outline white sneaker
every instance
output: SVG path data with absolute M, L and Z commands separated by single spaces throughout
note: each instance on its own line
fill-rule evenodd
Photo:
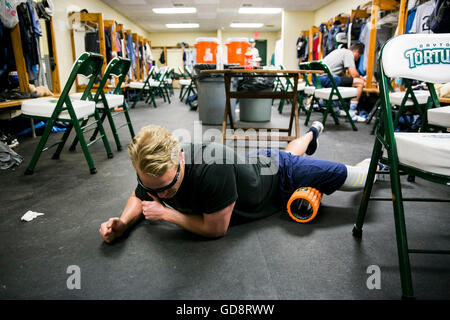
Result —
M 358 122 L 366 122 L 366 118 L 362 117 L 358 115 L 354 115 L 352 118 L 353 121 Z
M 341 117 L 346 117 L 347 115 L 345 111 L 343 110 L 339 110 L 338 116 Z
M 319 137 L 324 128 L 322 123 L 318 121 L 314 121 L 311 126 L 310 128 L 314 128 L 317 132 L 317 135 L 315 139 L 312 139 L 312 140 L 309 144 L 305 152 L 306 154 L 310 156 L 315 153 L 319 145 L 318 140 Z
M 318 131 L 318 136 L 323 132 L 324 128 L 323 124 L 321 123 L 323 122 L 318 121 L 314 121 L 311 126 L 311 127 L 315 127 Z

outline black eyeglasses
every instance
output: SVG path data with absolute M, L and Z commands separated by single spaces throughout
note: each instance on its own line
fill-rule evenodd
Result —
M 179 163 L 176 174 L 174 178 L 170 184 L 161 188 L 155 189 L 151 189 L 147 187 L 144 185 L 139 177 L 139 175 L 137 175 L 137 179 L 139 186 L 143 188 L 146 192 L 148 192 L 152 194 L 155 194 L 163 192 L 173 187 L 178 180 L 179 179 L 180 165 Z

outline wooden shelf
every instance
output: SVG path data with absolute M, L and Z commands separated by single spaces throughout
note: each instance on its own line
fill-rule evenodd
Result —
M 352 10 L 351 13 L 350 20 L 353 21 L 354 19 L 361 18 L 366 18 L 370 17 L 370 14 L 365 10 Z
M 20 107 L 23 101 L 28 100 L 26 99 L 20 99 L 18 100 L 9 100 L 5 102 L 0 102 L 0 109 L 6 108 L 19 107 Z
M 439 100 L 439 102 L 443 103 L 450 104 L 450 98 L 444 97 L 440 97 Z

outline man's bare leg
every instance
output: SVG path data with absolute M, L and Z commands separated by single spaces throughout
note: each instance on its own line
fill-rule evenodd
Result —
M 354 77 L 352 86 L 355 88 L 357 88 L 357 94 L 356 98 L 352 99 L 352 101 L 359 101 L 362 94 L 363 89 L 365 85 L 365 80 L 361 78 L 355 78 Z
M 319 135 L 323 130 L 323 126 L 321 122 L 315 121 L 311 126 L 308 132 L 307 132 L 302 136 L 298 138 L 291 141 L 285 149 L 284 152 L 289 152 L 295 155 L 302 156 L 306 153 L 310 155 L 313 154 L 317 147 L 317 139 Z

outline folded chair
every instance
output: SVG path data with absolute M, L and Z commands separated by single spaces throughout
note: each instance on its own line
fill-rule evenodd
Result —
M 279 77 L 276 77 L 274 81 L 274 86 L 273 91 L 275 92 L 279 91 L 283 91 L 284 90 L 284 86 L 282 81 L 281 79 L 283 78 Z M 278 68 L 276 67 L 269 67 L 267 69 L 271 70 L 275 70 Z M 272 99 L 272 105 L 274 104 L 274 100 L 276 99 Z
M 182 101 L 182 98 L 184 89 L 188 87 L 190 83 L 190 79 L 187 78 L 187 75 L 186 75 L 181 67 L 178 67 L 178 71 L 180 74 L 182 78 L 179 79 L 180 89 L 179 96 L 179 100 Z
M 78 74 L 88 77 L 89 81 L 84 92 L 86 96 L 89 94 L 96 79 L 101 70 L 103 60 L 103 56 L 95 53 L 84 52 L 75 62 L 65 86 L 59 98 L 47 97 L 27 100 L 22 103 L 22 114 L 27 117 L 47 121 L 47 125 L 30 162 L 24 174 L 33 174 L 36 165 L 42 152 L 47 150 L 54 146 L 58 146 L 51 159 L 59 159 L 60 154 L 64 145 L 68 138 L 72 128 L 74 128 L 90 170 L 92 174 L 96 173 L 96 169 L 88 148 L 91 145 L 100 139 L 102 139 L 108 158 L 113 157 L 100 117 L 98 110 L 94 101 L 70 99 L 69 92 Z M 61 140 L 51 146 L 45 147 L 52 128 L 56 121 L 64 122 L 69 124 L 65 131 Z M 98 127 L 101 134 L 100 137 L 87 144 L 83 134 Z M 96 119 L 88 125 L 86 121 L 92 117 Z
M 155 82 L 152 78 L 154 75 L 156 66 L 152 66 L 152 67 L 143 83 L 134 81 L 129 83 L 129 88 L 139 90 L 138 96 L 135 98 L 134 102 L 130 108 L 134 108 L 136 104 L 143 96 L 147 95 L 146 104 L 150 99 L 155 109 L 157 106 L 156 107 L 154 88 L 155 86 L 159 86 L 159 83 Z
M 293 91 L 294 86 L 293 84 L 288 77 L 276 77 L 275 85 L 273 91 L 277 91 L 286 92 Z M 281 115 L 285 103 L 292 103 L 291 99 L 280 99 L 278 110 Z M 280 70 L 285 70 L 284 66 L 280 65 Z M 274 99 L 273 98 L 272 101 L 272 105 L 274 101 Z
M 191 82 L 190 86 L 189 86 L 185 96 L 186 100 L 185 99 L 186 104 L 187 102 L 188 97 L 192 94 L 193 95 L 197 94 L 197 85 L 196 81 L 193 76 L 192 72 L 186 67 L 185 70 Z
M 411 79 L 402 79 L 406 87 L 406 91 L 400 91 L 394 92 L 394 91 L 389 81 L 388 85 L 389 93 L 389 97 L 393 112 L 395 114 L 394 123 L 394 128 L 396 128 L 399 122 L 400 117 L 405 114 L 406 111 L 411 111 L 416 114 L 423 118 L 425 114 L 426 108 L 430 94 L 428 90 L 413 90 L 412 85 Z M 377 124 L 375 121 L 375 125 Z
M 313 61 L 308 64 L 310 70 L 319 70 L 324 72 L 328 77 L 333 87 L 327 88 L 322 88 L 318 79 L 315 74 L 314 76 L 316 88 L 314 92 L 314 96 L 315 100 L 321 99 L 326 101 L 326 106 L 323 114 L 323 118 L 322 122 L 324 126 L 326 121 L 329 112 L 331 114 L 336 124 L 338 125 L 339 121 L 337 116 L 333 110 L 333 101 L 339 101 L 340 104 L 345 112 L 346 116 L 350 123 L 353 130 L 357 132 L 357 128 L 355 125 L 349 112 L 349 101 L 357 96 L 357 89 L 352 87 L 338 87 L 327 65 L 321 61 Z M 309 121 L 309 114 L 307 118 Z M 311 107 L 309 111 L 311 111 Z
M 305 120 L 305 126 L 307 126 L 312 112 L 314 103 L 318 103 L 318 102 L 314 97 L 314 93 L 316 88 L 314 84 L 313 84 L 309 81 L 308 74 L 302 74 L 302 75 L 304 82 L 304 87 L 302 88 L 298 87 L 298 91 L 302 91 L 303 99 L 303 100 L 307 98 L 310 99 L 309 106 L 309 108 L 306 107 L 302 101 L 306 115 Z M 304 62 L 299 64 L 299 69 L 302 70 L 311 70 L 309 64 L 309 62 Z M 317 79 L 318 84 L 318 88 L 322 88 L 322 87 L 319 81 Z M 313 74 L 312 77 L 317 77 L 317 76 Z
M 409 253 L 441 253 L 449 254 L 450 250 L 436 250 L 410 249 L 408 246 L 403 201 L 429 201 L 450 202 L 450 199 L 418 198 L 403 198 L 400 177 L 400 173 L 404 173 L 419 177 L 434 183 L 450 186 L 450 134 L 425 132 L 413 133 L 395 132 L 388 87 L 389 78 L 398 77 L 417 80 L 426 82 L 430 93 L 430 109 L 440 110 L 433 84 L 450 82 L 450 64 L 448 64 L 448 48 L 441 47 L 441 43 L 450 43 L 450 34 L 409 34 L 394 37 L 385 44 L 380 52 L 379 59 L 381 108 L 379 114 L 379 120 L 368 175 L 357 218 L 353 230 L 353 235 L 358 238 L 362 238 L 362 230 L 369 200 L 377 200 L 392 201 L 393 205 L 402 294 L 403 298 L 414 298 Z M 370 197 L 377 168 L 379 162 L 388 165 L 390 169 L 390 181 L 392 197 L 382 198 L 376 198 Z M 447 49 L 447 62 L 443 59 Z M 450 122 L 441 124 L 450 126 Z
M 196 93 L 194 80 L 192 78 L 187 68 L 185 68 L 186 72 L 186 75 L 183 71 L 181 67 L 179 67 L 179 70 L 183 77 L 183 79 L 180 79 L 179 82 L 181 86 L 179 98 L 180 100 L 181 101 L 185 100 L 185 104 L 188 97 L 189 97 L 191 93 L 195 94 Z
M 155 80 L 150 82 L 150 86 L 155 89 L 155 95 L 159 95 L 163 98 L 164 102 L 168 102 L 171 103 L 169 93 L 167 81 L 166 81 L 168 76 L 170 72 L 170 68 L 168 67 L 163 67 L 158 71 L 160 72 L 155 73 Z
M 118 130 L 126 126 L 128 127 L 132 139 L 135 135 L 128 111 L 128 105 L 123 95 L 121 86 L 124 82 L 131 65 L 131 62 L 128 58 L 116 57 L 110 61 L 106 69 L 103 77 L 94 96 L 89 92 L 71 94 L 70 97 L 77 99 L 94 101 L 102 114 L 101 118 L 102 122 L 107 118 L 110 125 L 111 129 L 118 151 L 120 151 L 122 148 L 118 134 Z M 105 94 L 105 90 L 109 80 L 112 77 L 117 78 L 117 83 L 112 93 Z M 124 114 L 126 122 L 117 127 L 113 118 L 121 114 Z M 96 128 L 90 139 L 91 141 L 95 140 L 99 130 Z M 71 148 L 73 151 L 78 141 L 76 136 Z M 117 110 L 113 113 L 111 111 L 115 109 Z
M 172 77 L 174 73 L 174 69 L 169 67 L 167 74 L 165 78 L 164 82 L 167 92 L 170 96 L 174 95 L 173 84 L 173 82 Z

